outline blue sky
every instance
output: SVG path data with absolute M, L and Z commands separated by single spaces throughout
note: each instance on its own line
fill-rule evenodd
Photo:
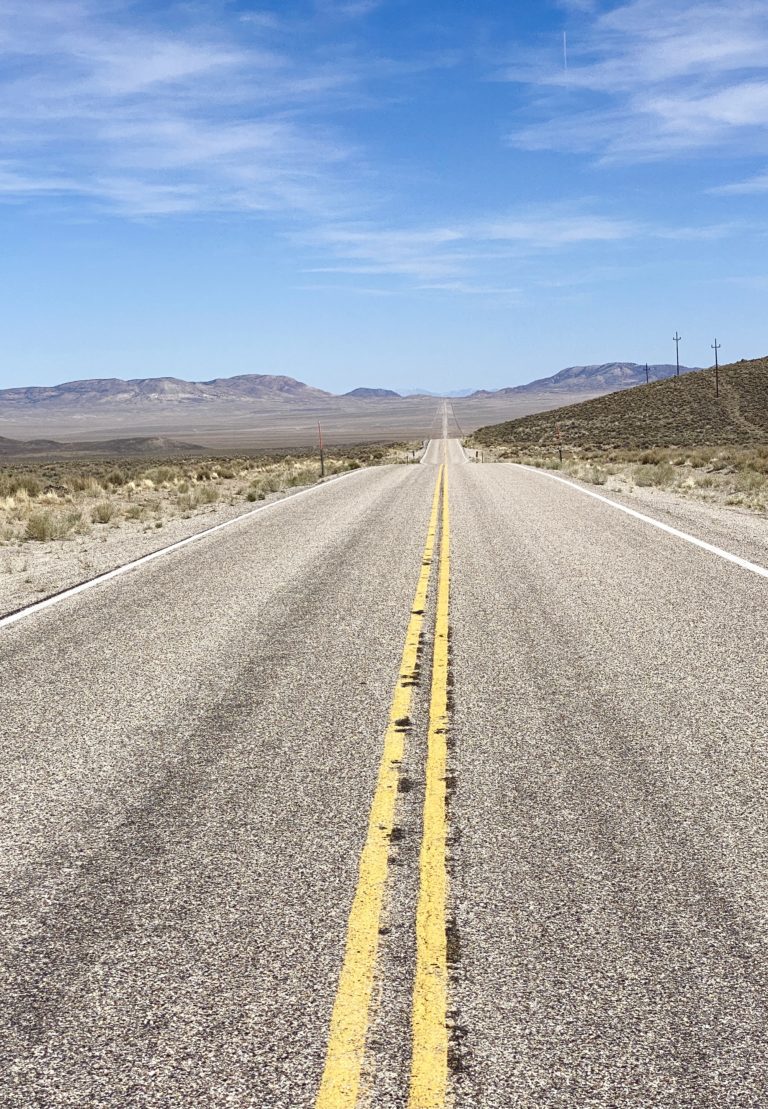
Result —
M 768 6 L 763 0 L 692 4 L 673 0 L 437 3 L 430 0 L 295 0 L 262 4 L 241 2 L 129 3 L 122 0 L 0 0 L 0 385 L 47 384 L 79 377 L 171 375 L 197 379 L 247 372 L 285 373 L 335 391 L 366 384 L 443 389 L 516 384 L 569 365 L 618 359 L 674 361 L 674 329 L 682 333 L 681 362 L 709 365 L 716 335 L 724 361 L 768 353 L 766 244 L 768 224 Z

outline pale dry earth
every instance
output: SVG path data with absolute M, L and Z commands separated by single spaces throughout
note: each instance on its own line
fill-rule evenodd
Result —
M 201 409 L 179 404 L 147 404 L 138 412 L 137 407 L 80 409 L 65 413 L 47 412 L 40 406 L 21 412 L 0 411 L 0 435 L 23 440 L 42 437 L 60 439 L 74 444 L 87 441 L 144 436 L 170 436 L 215 449 L 240 450 L 259 448 L 308 447 L 317 442 L 317 421 L 321 421 L 325 442 L 338 444 L 431 438 L 441 433 L 442 400 L 430 397 L 390 399 L 331 398 L 314 404 L 265 402 L 207 406 Z M 591 395 L 582 391 L 571 394 L 532 393 L 513 397 L 458 398 L 451 401 L 451 434 L 571 403 Z
M 159 527 L 142 519 L 133 520 L 124 518 L 102 525 L 92 525 L 87 534 L 73 534 L 63 539 L 9 542 L 0 546 L 0 616 L 36 601 L 222 523 L 257 512 L 263 507 L 310 487 L 303 486 L 287 491 L 267 494 L 260 507 L 241 499 L 232 502 L 222 501 L 199 507 L 185 515 L 164 516 Z

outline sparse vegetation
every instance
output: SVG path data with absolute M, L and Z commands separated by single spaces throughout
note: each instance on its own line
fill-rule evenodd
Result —
M 116 528 L 162 515 L 148 524 L 152 530 L 162 526 L 163 520 L 205 512 L 218 503 L 246 505 L 266 499 L 270 495 L 316 482 L 320 477 L 317 456 L 295 453 L 236 457 L 164 459 L 129 458 L 111 459 L 44 459 L 0 466 L 0 546 L 64 539 L 107 525 Z M 361 466 L 405 461 L 406 454 L 403 446 L 374 444 L 328 450 L 326 458 L 327 477 Z
M 754 447 L 768 442 L 768 358 L 729 364 L 720 369 L 720 395 L 716 397 L 714 369 L 703 370 L 609 394 L 590 400 L 479 429 L 473 439 L 482 448 L 516 445 L 555 446 L 559 427 L 562 445 L 582 450 L 643 449 L 650 451 L 672 448 L 696 449 L 706 456 L 707 449 L 728 446 Z
M 683 496 L 713 503 L 728 504 L 761 513 L 768 513 L 768 445 L 751 448 L 726 447 L 701 449 L 657 448 L 650 450 L 608 449 L 568 447 L 564 449 L 562 464 L 556 450 L 534 446 L 508 445 L 485 454 L 501 461 L 513 461 L 536 467 L 561 471 L 566 475 L 591 484 L 604 485 L 615 491 L 628 491 L 635 487 L 668 490 Z

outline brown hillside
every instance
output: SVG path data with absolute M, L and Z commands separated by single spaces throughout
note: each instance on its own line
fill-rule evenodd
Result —
M 644 448 L 656 446 L 752 445 L 768 442 L 768 357 L 726 365 L 720 369 L 720 397 L 715 397 L 715 368 L 640 386 L 560 408 L 481 428 L 475 434 L 478 443 L 489 446 L 503 443 L 536 444 L 554 442 L 559 424 L 563 444 L 578 446 Z

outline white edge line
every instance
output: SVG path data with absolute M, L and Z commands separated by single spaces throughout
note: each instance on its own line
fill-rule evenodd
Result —
M 0 618 L 0 630 L 116 577 L 120 576 L 141 566 L 233 525 L 240 523 L 262 513 L 278 508 L 286 503 L 326 488 L 346 478 L 360 474 L 368 468 L 362 467 L 358 470 L 335 476 L 326 481 L 307 488 L 208 528 L 94 577 L 23 608 L 18 611 Z
M 655 527 L 764 578 L 768 578 L 768 569 L 731 553 L 689 534 L 583 487 L 573 482 L 539 468 L 517 463 L 511 464 L 520 468 L 559 482 Z

